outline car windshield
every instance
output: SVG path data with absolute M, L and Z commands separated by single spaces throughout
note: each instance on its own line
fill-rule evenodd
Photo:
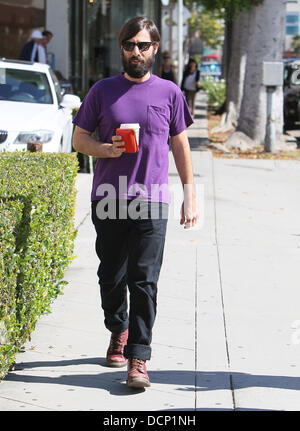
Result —
M 0 100 L 14 101 L 31 103 L 46 104 L 52 104 L 53 100 L 48 80 L 45 73 L 11 68 L 4 68 L 0 67 Z

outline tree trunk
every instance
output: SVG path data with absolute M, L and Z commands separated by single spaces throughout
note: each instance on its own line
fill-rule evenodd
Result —
M 245 134 L 253 140 L 256 144 L 263 145 L 265 137 L 266 127 L 266 89 L 262 84 L 262 79 L 263 61 L 282 61 L 285 21 L 285 5 L 284 0 L 265 0 L 263 4 L 259 6 L 254 6 L 249 13 L 248 38 L 246 69 L 244 80 L 243 96 L 241 101 L 240 112 L 238 118 L 237 130 Z M 276 92 L 275 113 L 277 138 L 280 139 L 282 135 L 283 123 L 283 98 L 282 87 L 278 87 Z
M 234 22 L 226 24 L 226 29 L 225 38 L 227 47 L 224 54 L 225 59 L 223 59 L 223 75 L 226 81 L 226 112 L 222 115 L 221 126 L 214 129 L 215 132 L 220 131 L 225 132 L 234 128 L 237 126 L 243 92 L 244 80 L 247 55 L 248 29 L 249 18 L 247 12 L 241 12 L 237 19 Z
M 266 90 L 262 83 L 262 69 L 263 61 L 282 61 L 285 21 L 285 5 L 284 0 L 265 0 L 263 4 L 257 6 L 253 6 L 250 12 L 242 11 L 232 25 L 232 36 L 229 50 L 230 56 L 227 77 L 226 113 L 222 117 L 221 125 L 214 128 L 214 132 L 224 132 L 236 128 L 238 141 L 245 135 L 253 140 L 253 145 L 264 144 L 266 124 Z M 278 87 L 276 94 L 276 114 L 277 140 L 282 136 L 283 120 L 283 100 L 282 87 Z M 235 137 L 231 136 L 226 146 L 231 145 Z M 250 140 L 245 138 L 245 144 L 249 146 Z
M 228 96 L 227 101 L 227 121 L 234 126 L 237 126 L 243 94 L 245 73 L 246 69 L 248 33 L 248 27 L 249 21 L 247 12 L 242 12 L 233 24 L 233 34 L 231 56 L 229 66 L 227 83 L 228 82 L 227 92 Z

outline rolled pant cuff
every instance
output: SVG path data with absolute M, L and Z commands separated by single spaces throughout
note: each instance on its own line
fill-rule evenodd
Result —
M 123 332 L 128 329 L 128 323 L 123 323 L 125 324 L 122 324 L 111 326 L 106 325 L 106 328 L 111 332 L 115 334 L 118 334 Z
M 151 347 L 146 345 L 134 344 L 129 344 L 131 345 L 126 345 L 124 348 L 124 356 L 127 358 L 136 358 L 144 360 L 150 360 L 151 356 Z

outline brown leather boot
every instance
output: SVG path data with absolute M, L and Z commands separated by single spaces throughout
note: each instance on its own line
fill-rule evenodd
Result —
M 108 347 L 106 358 L 106 364 L 111 367 L 122 367 L 126 365 L 127 364 L 127 360 L 123 355 L 124 347 L 127 343 L 128 335 L 128 329 L 123 332 L 118 334 L 112 333 L 111 336 L 109 348 Z
M 127 385 L 130 387 L 138 388 L 142 388 L 151 386 L 147 372 L 146 367 L 146 361 L 136 358 L 130 358 L 128 361 L 128 372 Z

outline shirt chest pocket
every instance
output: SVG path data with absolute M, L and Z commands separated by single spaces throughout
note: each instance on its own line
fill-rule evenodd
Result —
M 148 105 L 147 110 L 147 131 L 150 133 L 157 134 L 161 134 L 168 133 L 169 131 L 169 124 L 168 111 L 165 107 L 161 107 L 152 105 Z

